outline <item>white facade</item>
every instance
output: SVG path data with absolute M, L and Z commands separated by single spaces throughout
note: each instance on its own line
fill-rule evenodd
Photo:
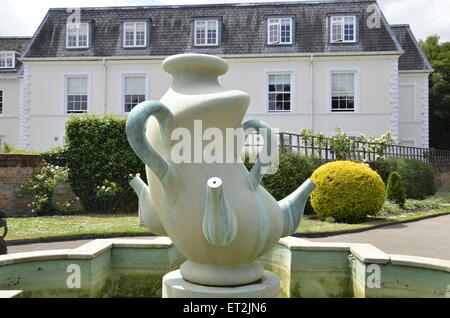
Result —
M 220 79 L 223 86 L 246 91 L 252 98 L 246 119 L 259 119 L 284 132 L 298 133 L 303 129 L 312 129 L 319 132 L 330 134 L 337 128 L 352 134 L 363 134 L 378 136 L 390 130 L 397 136 L 401 144 L 428 147 L 426 116 L 428 94 L 423 88 L 429 73 L 398 73 L 398 55 L 378 55 L 340 56 L 244 57 L 225 57 L 231 66 L 229 72 Z M 124 101 L 124 77 L 128 75 L 139 75 L 145 78 L 145 98 L 158 101 L 170 86 L 171 77 L 162 70 L 162 59 L 113 59 L 45 60 L 24 59 L 25 67 L 22 89 L 22 100 L 20 116 L 21 148 L 38 151 L 48 150 L 50 147 L 62 144 L 66 121 L 72 116 L 77 115 L 67 113 L 67 96 L 66 77 L 71 76 L 81 76 L 87 78 L 88 113 L 98 115 L 113 114 L 126 116 Z M 354 112 L 333 112 L 331 108 L 332 72 L 354 73 L 355 101 Z M 289 111 L 270 111 L 268 103 L 268 74 L 289 74 L 291 82 L 291 102 Z M 18 138 L 6 132 L 2 132 L 14 143 Z M 414 118 L 405 118 L 413 112 Z
M 0 90 L 1 94 L 0 121 L 0 150 L 2 147 L 3 143 L 6 143 L 17 146 L 19 145 L 19 140 L 20 108 L 20 86 L 21 78 L 14 76 L 8 76 L 0 77 Z
M 429 90 L 428 73 L 412 72 L 406 72 L 404 73 L 400 73 L 399 80 L 400 108 L 401 110 L 399 118 L 400 134 L 399 139 L 401 144 L 427 148 L 429 147 L 429 107 L 428 103 L 429 95 Z
M 167 7 L 141 7 L 141 11 L 128 7 L 106 8 L 86 8 L 72 14 L 62 9 L 51 9 L 24 51 L 19 61 L 17 72 L 21 77 L 5 79 L 0 76 L 1 111 L 0 116 L 0 139 L 26 150 L 44 151 L 64 142 L 65 124 L 70 117 L 84 114 L 126 116 L 132 107 L 145 100 L 159 100 L 169 88 L 172 78 L 162 70 L 162 62 L 167 55 L 188 52 L 215 54 L 228 60 L 230 71 L 219 79 L 223 86 L 244 91 L 252 97 L 245 120 L 254 119 L 262 120 L 281 132 L 300 133 L 304 128 L 330 135 L 338 128 L 351 135 L 379 136 L 391 130 L 399 145 L 428 147 L 428 76 L 432 69 L 408 25 L 390 26 L 382 15 L 378 26 L 368 23 L 374 16 L 367 10 L 366 1 L 326 1 L 307 5 L 280 3 L 269 5 L 260 4 L 254 12 L 260 19 L 247 20 L 248 8 L 233 5 L 205 6 L 202 15 L 198 16 L 199 6 Z M 302 17 L 307 14 L 323 24 L 312 23 Z M 50 39 L 47 34 L 60 32 L 57 40 Z M 244 22 L 252 25 L 246 31 L 239 28 Z M 80 14 L 78 24 L 73 21 L 73 14 Z M 9 64 L 6 54 L 0 67 Z M 3 45 L 7 53 L 10 46 Z

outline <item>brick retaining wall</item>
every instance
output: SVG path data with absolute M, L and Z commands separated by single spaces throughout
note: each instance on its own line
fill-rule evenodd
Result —
M 28 215 L 31 213 L 28 205 L 32 199 L 31 195 L 20 198 L 17 196 L 18 192 L 17 189 L 19 184 L 30 180 L 32 176 L 39 172 L 44 163 L 39 155 L 0 154 L 0 209 L 4 210 L 8 216 L 17 216 Z

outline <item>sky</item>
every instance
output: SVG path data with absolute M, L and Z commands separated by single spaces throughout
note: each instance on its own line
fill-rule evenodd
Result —
M 272 2 L 275 0 L 246 0 L 242 1 L 236 0 L 37 0 L 2 0 L 2 5 L 0 11 L 0 36 L 32 36 L 40 24 L 49 8 L 64 7 L 81 7 L 138 5 L 171 4 L 175 5 L 186 4 L 223 3 L 250 2 Z M 441 37 L 441 41 L 450 41 L 450 18 L 447 16 L 450 11 L 450 0 L 377 0 L 390 24 L 410 24 L 413 31 L 418 39 L 424 39 L 428 36 L 437 34 Z

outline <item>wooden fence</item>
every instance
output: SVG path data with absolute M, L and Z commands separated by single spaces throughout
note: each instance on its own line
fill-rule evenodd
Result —
M 288 151 L 313 157 L 327 161 L 341 160 L 372 161 L 381 157 L 386 158 L 396 158 L 413 159 L 440 165 L 450 165 L 450 151 L 394 145 L 385 145 L 378 143 L 363 142 L 355 140 L 345 144 L 336 146 L 325 139 L 314 136 L 305 137 L 299 134 L 287 133 L 277 133 L 278 148 L 282 151 Z M 260 135 L 254 134 L 250 134 L 246 140 L 245 147 L 246 151 L 259 151 L 263 144 L 263 139 Z

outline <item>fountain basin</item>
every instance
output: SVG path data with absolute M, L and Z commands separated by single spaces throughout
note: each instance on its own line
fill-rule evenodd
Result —
M 165 274 L 178 269 L 185 259 L 173 245 L 170 239 L 165 237 L 157 237 L 150 239 L 103 239 L 95 240 L 76 249 L 44 251 L 12 254 L 0 256 L 0 296 L 9 297 L 15 296 L 24 297 L 161 297 L 162 289 L 162 279 Z M 323 243 L 314 243 L 300 238 L 288 237 L 282 239 L 271 251 L 258 260 L 264 269 L 279 275 L 281 282 L 281 297 L 301 298 L 322 297 L 356 297 L 360 298 L 381 297 L 450 297 L 450 261 L 420 257 L 397 255 L 389 255 L 369 244 Z M 18 296 L 17 290 L 23 291 Z

